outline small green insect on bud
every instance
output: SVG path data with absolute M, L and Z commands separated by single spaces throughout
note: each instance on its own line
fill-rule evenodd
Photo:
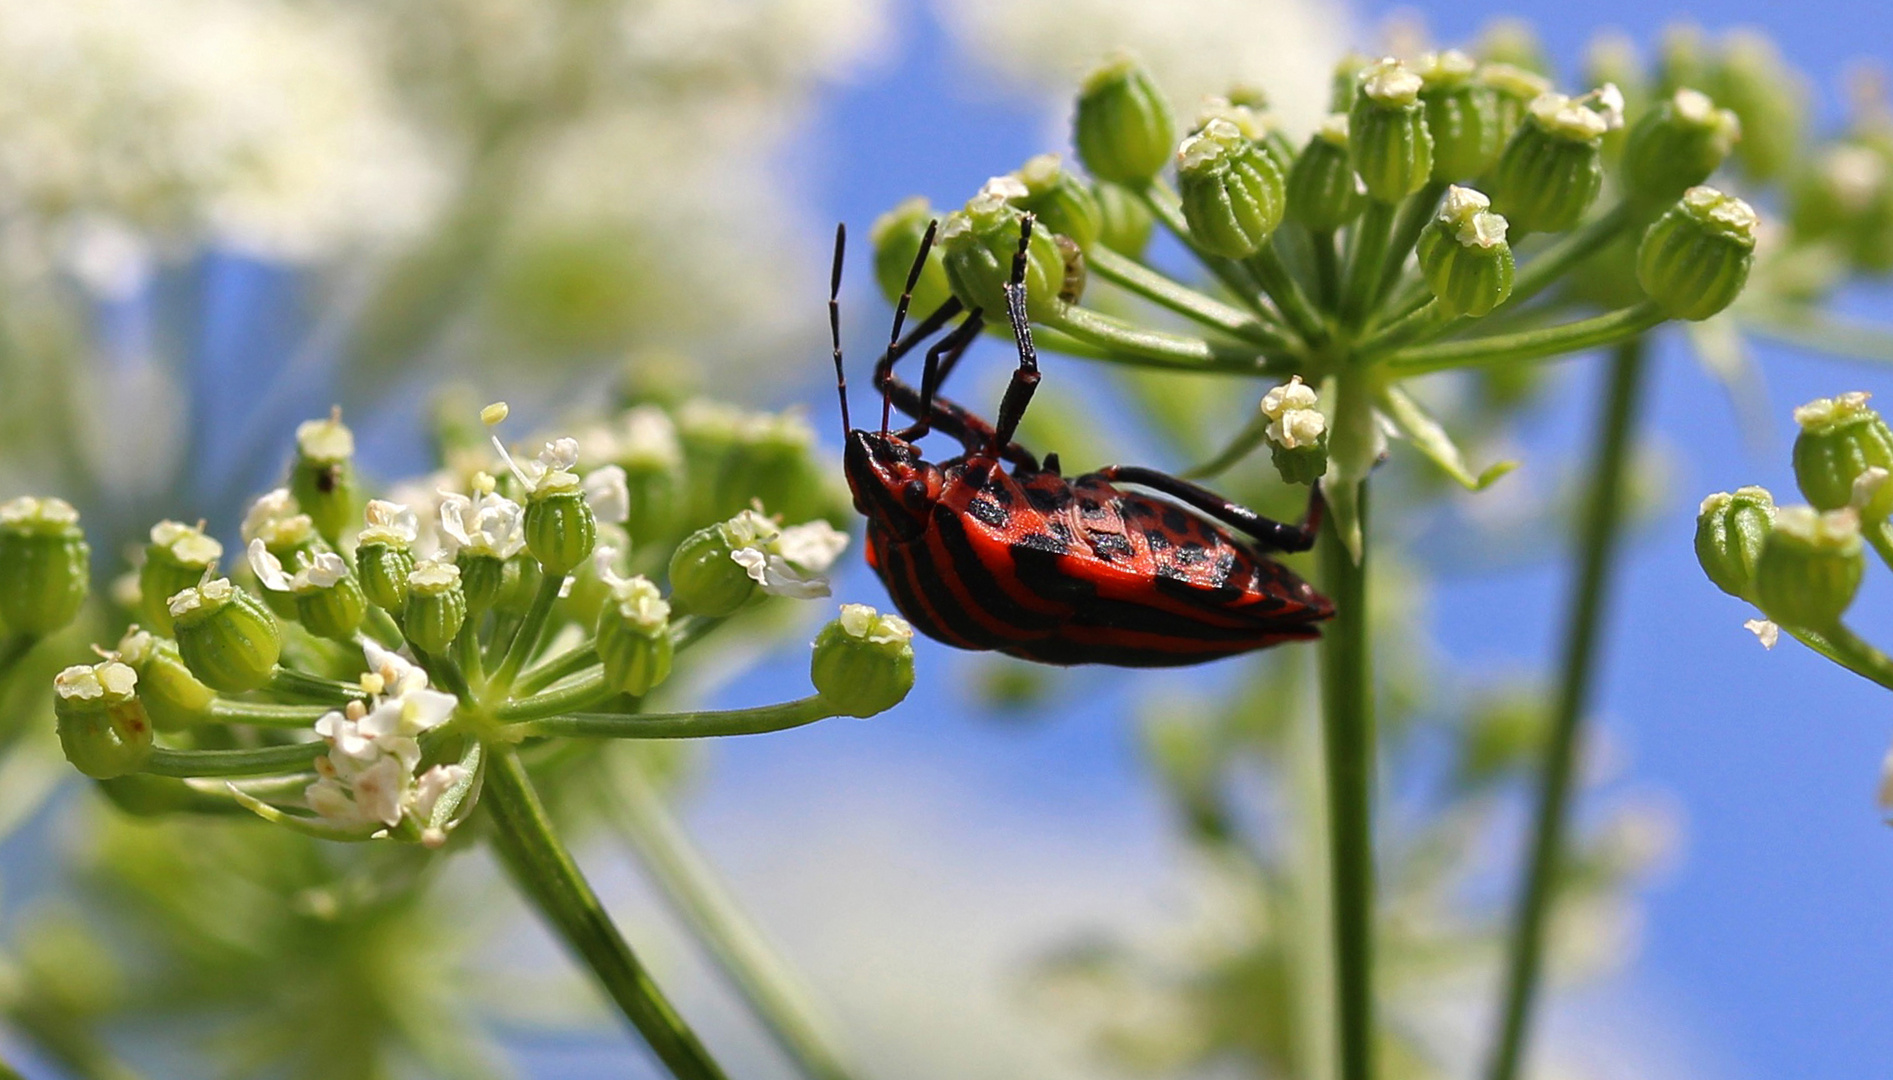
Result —
M 663 599 L 655 585 L 641 575 L 611 581 L 611 595 L 601 611 L 597 625 L 596 646 L 608 684 L 623 693 L 641 697 L 667 678 L 673 660 L 673 645 L 669 629 L 670 605 Z
M 0 630 L 39 638 L 63 628 L 75 618 L 89 591 L 89 547 L 79 525 L 79 513 L 62 498 L 22 496 L 0 504 Z
M 101 780 L 138 771 L 151 756 L 153 737 L 150 722 L 136 694 L 138 677 L 131 667 L 115 660 L 106 660 L 94 665 L 79 665 L 66 668 L 55 677 L 55 715 L 60 743 L 67 759 L 85 775 Z
M 1496 160 L 1502 146 L 1496 91 L 1475 77 L 1479 67 L 1472 58 L 1455 49 L 1423 56 L 1416 67 L 1423 84 L 1420 92 L 1427 128 L 1434 141 L 1432 179 L 1439 183 L 1466 180 L 1481 174 Z
M 1212 254 L 1239 260 L 1254 254 L 1281 222 L 1286 202 L 1285 178 L 1275 162 L 1230 122 L 1218 118 L 1183 143 L 1177 157 L 1177 182 L 1183 213 L 1195 244 Z
M 1101 214 L 1100 242 L 1109 250 L 1134 258 L 1142 257 L 1152 235 L 1154 223 L 1149 210 L 1138 198 L 1121 186 L 1107 183 L 1095 186 L 1094 192 Z
M 1552 82 L 1537 73 L 1505 63 L 1485 63 L 1479 68 L 1475 77 L 1479 83 L 1492 91 L 1496 134 L 1501 149 L 1505 146 L 1523 123 L 1531 103 L 1552 90 Z
M 1796 481 L 1802 493 L 1817 510 L 1834 510 L 1854 505 L 1858 481 L 1870 468 L 1893 472 L 1893 431 L 1868 403 L 1869 393 L 1853 392 L 1812 401 L 1793 410 L 1799 430 L 1792 452 Z
M 1082 250 L 1097 242 L 1103 230 L 1103 212 L 1090 186 L 1063 166 L 1059 154 L 1047 153 L 1030 158 L 1016 174 L 1027 194 L 1012 201 L 1021 209 L 1034 214 L 1040 224 L 1056 235 L 1068 237 Z
M 453 563 L 430 559 L 417 565 L 408 577 L 406 602 L 403 611 L 402 625 L 408 640 L 424 653 L 437 655 L 446 651 L 460 631 L 468 613 L 468 604 L 459 567 Z
M 1629 132 L 1622 159 L 1622 175 L 1626 189 L 1644 205 L 1662 206 L 1680 197 L 1685 191 L 1707 179 L 1722 164 L 1742 135 L 1741 124 L 1732 110 L 1718 108 L 1707 95 L 1684 87 L 1649 111 Z
M 169 601 L 180 655 L 192 674 L 212 689 L 229 693 L 245 692 L 262 686 L 271 677 L 281 652 L 281 635 L 274 616 L 260 600 L 223 577 L 180 592 Z
M 1771 620 L 1781 625 L 1823 631 L 1835 627 L 1857 593 L 1864 571 L 1865 561 L 1857 514 L 1850 508 L 1821 512 L 1807 506 L 1778 508 L 1773 527 L 1764 542 L 1756 564 L 1754 578 L 1755 602 Z
M 1694 544 L 1699 563 L 1713 584 L 1729 595 L 1746 600 L 1753 598 L 1755 572 L 1762 548 L 1774 525 L 1775 509 L 1771 494 L 1764 488 L 1749 485 L 1731 493 L 1716 493 L 1705 498 L 1700 506 Z
M 700 529 L 685 539 L 673 553 L 669 571 L 673 605 L 681 612 L 712 618 L 730 615 L 747 603 L 756 594 L 756 583 L 744 568 L 732 558 L 733 552 L 744 543 L 746 538 L 734 535 L 732 529 L 740 518 Z
M 1345 226 L 1361 213 L 1367 201 L 1366 188 L 1354 170 L 1348 149 L 1348 117 L 1346 113 L 1333 113 L 1321 123 L 1293 164 L 1286 179 L 1286 217 L 1314 231 L 1329 232 Z
M 1429 288 L 1442 308 L 1453 315 L 1484 316 L 1511 296 L 1514 277 L 1514 258 L 1506 239 L 1507 219 L 1489 211 L 1490 200 L 1481 193 L 1468 187 L 1450 186 L 1436 215 L 1422 232 L 1417 245 L 1418 262 Z
M 1168 161 L 1176 141 L 1176 123 L 1167 99 L 1138 61 L 1127 54 L 1118 54 L 1093 72 L 1082 85 L 1074 115 L 1074 142 L 1080 159 L 1088 172 L 1097 179 L 1140 189 L 1151 182 Z
M 915 683 L 911 625 L 897 616 L 885 615 L 866 605 L 844 604 L 839 617 L 822 629 L 814 642 L 810 679 L 828 707 L 841 714 L 865 719 L 890 709 L 904 699 Z
M 177 731 L 209 719 L 215 692 L 195 677 L 184 663 L 174 643 L 133 625 L 119 643 L 116 650 L 120 660 L 137 672 L 137 693 L 153 723 L 159 731 Z
M 1316 391 L 1302 382 L 1300 376 L 1292 376 L 1289 382 L 1273 388 L 1265 394 L 1259 407 L 1268 421 L 1265 432 L 1275 466 L 1286 483 L 1314 484 L 1326 471 L 1328 458 L 1328 431 L 1326 417 L 1319 409 Z
M 596 543 L 597 524 L 595 515 L 582 490 L 578 476 L 566 472 L 569 482 L 542 486 L 530 495 L 525 506 L 524 525 L 527 548 L 549 575 L 562 578 L 589 558 Z
M 1740 119 L 1744 136 L 1735 148 L 1735 156 L 1746 177 L 1763 183 L 1778 177 L 1795 164 L 1801 153 L 1803 133 L 1807 130 L 1808 92 L 1804 79 L 1785 62 L 1773 42 L 1761 33 L 1737 30 L 1725 37 L 1707 86 L 1721 103 L 1729 107 Z
M 1672 318 L 1700 321 L 1725 309 L 1743 290 L 1753 258 L 1758 218 L 1747 202 L 1701 185 L 1691 189 L 1646 231 L 1637 253 L 1637 277 L 1646 294 Z
M 890 304 L 898 303 L 929 224 L 941 217 L 924 197 L 916 196 L 903 201 L 879 217 L 872 226 L 870 236 L 874 249 L 875 276 L 882 293 Z M 930 251 L 910 301 L 911 310 L 924 315 L 937 309 L 951 297 L 939 246 L 935 245 Z
M 1496 210 L 1505 216 L 1514 232 L 1563 232 L 1577 225 L 1603 188 L 1604 173 L 1601 158 L 1602 136 L 1622 125 L 1622 97 L 1614 86 L 1606 86 L 1576 99 L 1555 93 L 1545 93 L 1531 103 L 1525 118 L 1503 150 L 1493 174 L 1490 193 Z
M 202 581 L 223 555 L 222 544 L 202 531 L 202 527 L 166 520 L 152 527 L 143 565 L 139 569 L 140 610 L 144 619 L 161 634 L 169 634 L 172 630 L 168 602 L 171 596 Z
M 1019 246 L 1026 214 L 1011 203 L 1025 188 L 1015 177 L 993 177 L 963 210 L 949 215 L 938 234 L 948 280 L 954 292 L 968 308 L 984 311 L 993 318 L 1002 318 L 1005 311 L 1004 286 L 1010 277 L 1014 258 Z M 1025 282 L 1028 311 L 1033 321 L 1049 321 L 1058 315 L 1066 302 L 1062 299 L 1067 269 L 1065 257 L 1048 230 L 1034 227 L 1029 244 Z
M 310 516 L 317 532 L 332 545 L 339 545 L 342 532 L 358 514 L 358 493 L 353 458 L 355 446 L 352 431 L 342 423 L 339 406 L 328 419 L 307 421 L 298 426 L 296 433 L 297 455 L 291 469 L 289 489 L 302 511 Z
M 1357 79 L 1357 90 L 1349 112 L 1349 143 L 1354 166 L 1370 197 L 1383 203 L 1395 203 L 1424 186 L 1433 171 L 1433 137 L 1429 132 L 1419 94 L 1423 85 L 1422 78 L 1397 59 L 1385 58 L 1362 70 Z

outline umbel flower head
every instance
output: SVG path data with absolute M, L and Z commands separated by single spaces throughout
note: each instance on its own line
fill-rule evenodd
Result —
M 373 696 L 370 703 L 352 702 L 343 710 L 327 713 L 315 722 L 315 731 L 329 746 L 328 752 L 315 760 L 318 777 L 303 793 L 308 807 L 327 823 L 345 829 L 399 826 L 405 817 L 423 830 L 423 841 L 435 845 L 445 841 L 445 833 L 430 825 L 436 802 L 468 776 L 459 764 L 437 764 L 415 775 L 424 755 L 417 737 L 450 719 L 457 704 L 454 696 L 430 689 L 425 672 L 399 655 L 370 642 L 364 645 L 368 668 L 362 684 Z

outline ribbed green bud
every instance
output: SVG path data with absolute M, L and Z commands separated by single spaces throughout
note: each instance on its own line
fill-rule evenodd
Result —
M 1752 261 L 1758 219 L 1752 208 L 1742 200 L 1707 187 L 1692 188 L 1646 231 L 1637 254 L 1637 277 L 1646 294 L 1672 318 L 1704 320 L 1723 310 L 1739 295 L 1746 282 Z
M 145 561 L 139 572 L 140 610 L 144 620 L 161 634 L 168 635 L 172 630 L 168 602 L 171 596 L 202 581 L 223 554 L 223 546 L 196 526 L 167 520 L 154 525 L 150 532 L 150 542 L 145 550 Z
M 1013 177 L 995 177 L 960 211 L 949 215 L 939 232 L 947 278 L 954 292 L 967 307 L 984 311 L 991 319 L 1004 320 L 1004 285 L 1009 279 L 1022 234 L 1024 213 L 1010 202 L 1024 186 Z M 1035 227 L 1031 235 L 1025 281 L 1028 310 L 1033 321 L 1051 321 L 1060 313 L 1067 269 L 1065 258 L 1048 230 Z
M 1133 58 L 1122 53 L 1106 62 L 1085 80 L 1077 100 L 1074 118 L 1074 142 L 1081 162 L 1094 178 L 1137 188 L 1148 184 L 1166 164 L 1176 142 L 1176 126 L 1170 104 L 1141 65 Z
M 1771 494 L 1764 488 L 1749 485 L 1731 493 L 1717 493 L 1706 497 L 1700 505 L 1694 544 L 1699 562 L 1708 578 L 1724 592 L 1739 599 L 1752 600 L 1756 567 L 1764 544 L 1774 525 L 1775 509 Z
M 319 580 L 295 592 L 297 618 L 304 628 L 316 636 L 343 642 L 352 641 L 366 614 L 368 603 L 360 583 L 352 576 L 345 573 L 330 580 Z
M 1094 192 L 1101 214 L 1100 242 L 1109 250 L 1134 258 L 1141 257 L 1149 243 L 1154 223 L 1148 208 L 1135 196 L 1120 185 L 1102 184 L 1096 186 Z
M 811 665 L 811 680 L 827 705 L 838 713 L 865 719 L 885 711 L 903 700 L 914 684 L 912 628 L 898 616 L 881 614 L 866 605 L 844 604 L 839 617 L 822 629 L 815 640 Z
M 1501 148 L 1506 145 L 1522 124 L 1533 101 L 1552 90 L 1552 82 L 1541 75 L 1509 64 L 1488 63 L 1481 66 L 1475 76 L 1478 82 L 1492 91 L 1496 134 Z
M 281 637 L 275 618 L 259 599 L 222 577 L 179 593 L 170 603 L 179 654 L 193 675 L 210 688 L 231 694 L 254 690 L 269 681 L 281 652 Z
M 1849 607 L 1860 586 L 1865 562 L 1857 515 L 1850 509 L 1819 512 L 1810 507 L 1780 507 L 1758 558 L 1754 578 L 1755 602 L 1774 623 L 1822 631 L 1833 627 Z
M 413 570 L 415 563 L 411 552 L 402 547 L 389 544 L 364 542 L 356 550 L 357 575 L 367 599 L 388 613 L 401 613 L 406 601 L 409 575 Z
M 506 560 L 490 554 L 478 554 L 463 550 L 455 558 L 454 564 L 460 573 L 460 582 L 469 611 L 483 613 L 491 610 L 500 598 L 506 583 Z
M 132 668 L 113 659 L 94 664 L 68 667 L 55 676 L 55 714 L 60 742 L 67 759 L 84 774 L 101 780 L 138 771 L 151 756 L 153 734 L 151 724 L 136 694 L 138 678 Z
M 1260 405 L 1261 413 L 1269 420 L 1264 432 L 1275 466 L 1286 483 L 1313 484 L 1326 472 L 1328 460 L 1328 430 L 1326 416 L 1319 410 L 1316 390 L 1302 382 L 1300 376 L 1292 376 L 1289 382 L 1273 388 L 1265 394 Z
M 524 513 L 524 529 L 527 547 L 548 574 L 563 578 L 590 556 L 596 543 L 597 524 L 595 514 L 587 501 L 576 476 L 572 476 L 570 485 L 537 490 L 528 498 Z
M 60 498 L 23 496 L 0 504 L 0 631 L 40 638 L 70 624 L 83 604 L 89 588 L 89 547 L 80 528 L 77 510 Z
M 1346 225 L 1359 215 L 1366 205 L 1366 189 L 1355 172 L 1348 152 L 1348 118 L 1346 113 L 1334 113 L 1325 119 L 1296 158 L 1286 180 L 1286 216 L 1311 230 L 1319 232 L 1333 231 Z
M 655 585 L 640 575 L 611 582 L 611 595 L 601 611 L 597 625 L 596 646 L 607 683 L 618 691 L 635 696 L 643 696 L 667 678 L 672 665 L 673 645 L 669 630 L 670 605 L 664 601 Z
M 502 587 L 493 604 L 493 609 L 502 615 L 521 616 L 527 613 L 546 575 L 540 563 L 528 552 L 522 552 L 506 560 Z
M 685 539 L 673 553 L 669 573 L 673 604 L 680 612 L 707 617 L 720 617 L 734 613 L 756 594 L 756 583 L 731 556 L 742 541 L 732 536 L 730 522 L 723 522 L 697 531 Z
M 1228 97 L 1209 96 L 1205 98 L 1187 135 L 1201 134 L 1213 120 L 1223 120 L 1235 126 L 1246 138 L 1255 143 L 1277 166 L 1285 176 L 1295 157 L 1294 148 L 1272 113 L 1267 110 L 1266 104 L 1254 105 L 1240 103 Z
M 924 197 L 915 196 L 905 200 L 876 219 L 869 233 L 874 250 L 875 277 L 883 295 L 890 304 L 898 303 L 929 223 L 941 217 Z M 952 295 L 947 281 L 940 248 L 936 245 L 931 249 L 912 295 L 909 309 L 923 316 L 934 311 Z
M 1783 60 L 1771 39 L 1759 33 L 1738 30 L 1727 35 L 1707 88 L 1739 117 L 1744 134 L 1734 153 L 1746 176 L 1757 181 L 1768 181 L 1784 173 L 1798 159 L 1807 122 L 1808 92 L 1802 77 Z
M 1423 84 L 1420 94 L 1427 128 L 1434 141 L 1431 178 L 1436 182 L 1455 182 L 1479 176 L 1496 160 L 1502 146 L 1496 91 L 1475 77 L 1478 67 L 1471 57 L 1454 49 L 1422 57 L 1416 68 Z
M 1183 213 L 1195 244 L 1210 253 L 1239 260 L 1254 254 L 1281 222 L 1286 202 L 1285 177 L 1272 159 L 1228 121 L 1216 119 L 1183 143 L 1177 158 L 1177 183 Z
M 460 631 L 468 613 L 468 604 L 459 567 L 442 561 L 427 561 L 417 565 L 408 578 L 402 623 L 406 638 L 426 654 L 440 654 L 446 651 Z
M 1893 431 L 1868 403 L 1869 393 L 1854 392 L 1813 401 L 1793 410 L 1799 430 L 1793 449 L 1793 463 L 1797 484 L 1809 503 L 1819 510 L 1834 510 L 1856 504 L 1857 482 L 1870 468 L 1893 472 Z
M 297 455 L 291 469 L 289 489 L 302 511 L 310 516 L 317 531 L 329 544 L 339 546 L 342 531 L 354 521 L 359 511 L 359 494 L 353 461 L 354 443 L 352 432 L 341 422 L 339 407 L 328 419 L 307 421 L 298 426 L 296 433 Z
M 1734 111 L 1718 108 L 1707 95 L 1684 87 L 1646 113 L 1631 130 L 1625 144 L 1621 170 L 1626 189 L 1644 205 L 1662 206 L 1680 197 L 1686 190 L 1703 182 L 1721 165 L 1741 137 L 1743 131 Z
M 1349 113 L 1349 144 L 1354 166 L 1371 199 L 1394 204 L 1426 184 L 1433 164 L 1433 139 L 1427 129 L 1424 106 L 1419 101 L 1422 79 L 1398 60 L 1386 58 L 1364 69 L 1357 78 L 1357 89 Z
M 1090 186 L 1081 178 L 1063 167 L 1059 154 L 1045 153 L 1028 160 L 1015 175 L 1024 186 L 1026 194 L 1013 200 L 1015 206 L 1035 215 L 1040 225 L 1055 234 L 1069 237 L 1082 250 L 1099 241 L 1103 228 L 1103 212 Z
M 1422 232 L 1417 245 L 1417 258 L 1425 280 L 1440 306 L 1452 315 L 1485 316 L 1510 296 L 1514 278 L 1514 258 L 1506 239 L 1507 219 L 1489 211 L 1490 200 L 1472 188 L 1450 186 L 1436 215 Z
M 1563 232 L 1577 225 L 1601 191 L 1604 177 L 1600 151 L 1604 134 L 1622 125 L 1622 99 L 1614 87 L 1607 86 L 1577 99 L 1550 92 L 1532 102 L 1523 121 L 1504 148 L 1492 176 L 1490 193 L 1496 211 L 1504 215 L 1515 232 Z
M 134 625 L 117 645 L 118 658 L 137 673 L 137 693 L 154 725 L 160 731 L 177 731 L 208 719 L 215 692 L 195 677 L 184 663 L 174 643 L 143 630 Z

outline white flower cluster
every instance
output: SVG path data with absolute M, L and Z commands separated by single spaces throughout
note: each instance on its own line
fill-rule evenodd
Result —
M 826 573 L 848 544 L 848 536 L 821 520 L 784 528 L 753 510 L 744 510 L 722 526 L 732 549 L 731 557 L 767 593 L 797 599 L 812 599 L 831 595 Z
M 258 580 L 269 590 L 279 592 L 304 593 L 331 588 L 349 575 L 348 566 L 341 556 L 331 551 L 297 552 L 297 568 L 293 575 L 286 573 L 281 561 L 268 551 L 263 540 L 257 538 L 250 541 L 247 550 L 248 561 Z
M 1317 409 L 1318 401 L 1314 388 L 1305 385 L 1299 375 L 1291 377 L 1290 381 L 1268 391 L 1261 403 L 1261 411 L 1269 420 L 1266 430 L 1267 438 L 1284 449 L 1290 450 L 1317 443 L 1326 429 L 1325 416 Z
M 425 827 L 440 797 L 467 778 L 467 769 L 457 764 L 436 765 L 416 776 L 422 756 L 418 735 L 445 722 L 455 709 L 455 697 L 428 688 L 426 673 L 397 654 L 368 641 L 364 647 L 369 670 L 362 684 L 373 696 L 373 707 L 354 701 L 344 711 L 330 712 L 316 721 L 315 730 L 331 747 L 315 764 L 319 778 L 305 790 L 305 801 L 324 821 L 343 828 L 396 827 L 406 817 Z M 445 840 L 444 832 L 423 832 L 423 843 L 437 844 Z

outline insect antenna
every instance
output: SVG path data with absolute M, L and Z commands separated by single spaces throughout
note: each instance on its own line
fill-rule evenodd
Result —
M 923 236 L 916 256 L 906 280 L 904 290 L 897 303 L 887 351 L 884 358 L 884 366 L 890 363 L 900 339 L 900 333 L 911 302 L 913 292 L 924 269 L 936 234 L 938 223 L 937 219 L 930 221 Z M 891 395 L 887 387 L 883 386 L 883 409 L 881 433 L 886 435 L 891 419 Z
M 837 225 L 831 273 L 831 285 L 828 309 L 833 353 L 844 445 L 852 428 L 850 417 L 843 354 L 840 336 L 838 294 L 842 279 L 846 236 L 845 222 Z

